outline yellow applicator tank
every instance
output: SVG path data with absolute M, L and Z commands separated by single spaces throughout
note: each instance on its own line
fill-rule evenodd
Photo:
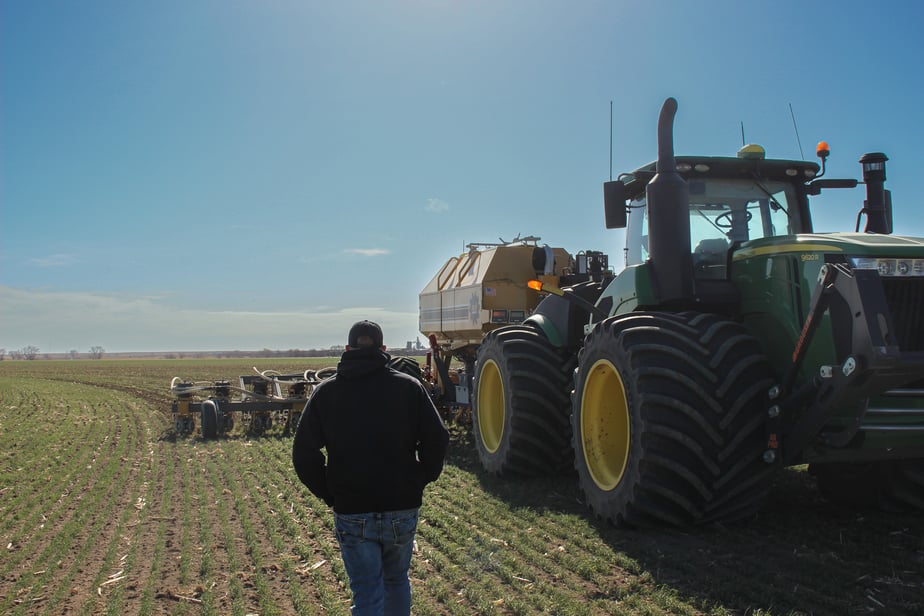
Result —
M 573 268 L 573 258 L 565 249 L 535 245 L 536 237 L 514 243 L 506 244 L 468 244 L 468 251 L 447 260 L 419 295 L 419 331 L 427 336 L 434 335 L 441 347 L 453 349 L 480 344 L 484 335 L 491 330 L 506 325 L 522 322 L 536 307 L 540 300 L 539 293 L 527 287 L 527 282 L 535 277 L 556 285 L 560 277 Z

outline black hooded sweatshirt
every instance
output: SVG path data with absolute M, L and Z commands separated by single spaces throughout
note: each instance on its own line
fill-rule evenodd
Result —
M 418 380 L 387 367 L 390 356 L 379 349 L 350 349 L 341 356 L 336 375 L 316 386 L 300 419 L 293 442 L 293 464 L 300 481 L 337 512 L 343 514 L 392 511 L 416 508 L 421 505 L 424 486 L 440 476 L 448 443 L 448 432 L 426 391 Z M 326 448 L 326 459 L 321 448 Z

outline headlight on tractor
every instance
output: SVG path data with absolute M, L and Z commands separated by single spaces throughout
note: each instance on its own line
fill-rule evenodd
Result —
M 850 257 L 848 260 L 854 269 L 873 269 L 878 271 L 881 276 L 919 276 L 924 277 L 924 259 L 898 258 Z

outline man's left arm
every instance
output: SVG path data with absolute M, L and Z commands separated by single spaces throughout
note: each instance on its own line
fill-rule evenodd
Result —
M 420 438 L 418 448 L 418 456 L 423 470 L 424 480 L 428 483 L 435 481 L 441 475 L 449 441 L 449 433 L 431 399 L 423 388 L 418 387 L 419 429 Z

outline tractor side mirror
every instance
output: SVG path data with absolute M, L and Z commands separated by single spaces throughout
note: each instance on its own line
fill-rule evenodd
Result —
M 807 194 L 814 196 L 820 194 L 822 189 L 837 188 L 855 188 L 858 184 L 857 180 L 853 179 L 816 179 L 807 185 Z
M 604 182 L 604 201 L 605 223 L 607 229 L 624 228 L 627 226 L 627 211 L 625 193 L 625 185 L 621 180 Z

